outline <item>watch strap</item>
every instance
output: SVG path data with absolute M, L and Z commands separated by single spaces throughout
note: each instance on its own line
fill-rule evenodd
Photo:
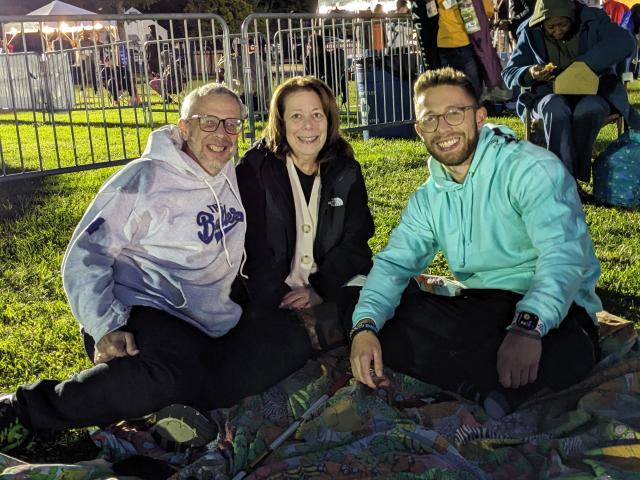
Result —
M 535 313 L 526 312 L 520 311 L 522 312 L 516 312 L 513 319 L 511 325 L 506 329 L 517 328 L 524 332 L 534 332 L 541 337 L 543 336 L 543 325 L 539 317 Z
M 373 332 L 377 337 L 378 333 L 378 329 L 373 319 L 365 318 L 358 321 L 353 327 L 350 332 L 349 338 L 352 343 L 354 336 L 363 331 L 369 331 Z

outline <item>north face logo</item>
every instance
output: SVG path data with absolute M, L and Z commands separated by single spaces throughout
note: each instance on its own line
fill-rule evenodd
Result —
M 202 231 L 198 232 L 198 237 L 203 243 L 208 244 L 214 239 L 219 243 L 222 237 L 222 232 L 220 228 L 221 223 L 226 235 L 239 223 L 244 221 L 244 213 L 232 207 L 227 209 L 226 205 L 221 205 L 219 216 L 218 218 L 218 205 L 207 205 L 211 212 L 201 211 L 197 213 L 197 224 L 202 227 Z

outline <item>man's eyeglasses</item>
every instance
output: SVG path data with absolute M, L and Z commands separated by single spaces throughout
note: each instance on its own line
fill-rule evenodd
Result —
M 426 133 L 432 133 L 438 130 L 440 117 L 444 117 L 446 123 L 451 126 L 456 126 L 462 124 L 464 120 L 466 111 L 469 110 L 474 110 L 478 108 L 476 104 L 471 106 L 457 107 L 453 107 L 443 114 L 433 114 L 427 115 L 417 120 L 417 124 L 420 129 L 421 130 Z
M 212 115 L 193 115 L 187 119 L 190 120 L 198 120 L 200 129 L 206 132 L 215 132 L 218 128 L 220 123 L 222 122 L 225 131 L 231 135 L 237 135 L 241 133 L 243 129 L 243 119 L 231 118 L 222 119 Z

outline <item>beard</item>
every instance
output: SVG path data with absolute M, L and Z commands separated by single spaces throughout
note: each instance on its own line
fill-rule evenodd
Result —
M 217 175 L 226 165 L 230 161 L 232 160 L 237 150 L 237 143 L 223 141 L 221 146 L 228 148 L 229 150 L 220 154 L 213 154 L 208 151 L 206 146 L 200 145 L 198 151 L 192 149 L 187 143 L 183 150 L 208 173 L 213 176 Z
M 465 133 L 461 139 L 463 143 L 463 148 L 452 152 L 441 152 L 437 147 L 433 148 L 429 147 L 436 144 L 437 140 L 432 140 L 428 148 L 430 154 L 440 163 L 445 166 L 452 167 L 464 164 L 474 153 L 479 140 L 479 135 L 476 127 L 470 137 Z

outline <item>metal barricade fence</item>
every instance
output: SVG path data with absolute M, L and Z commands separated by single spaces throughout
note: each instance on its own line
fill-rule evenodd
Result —
M 166 14 L 162 15 L 113 15 L 0 17 L 0 32 L 5 43 L 13 46 L 13 52 L 0 52 L 0 181 L 122 164 L 141 155 L 150 131 L 160 125 L 177 122 L 182 95 L 199 85 L 218 80 L 218 69 L 230 69 L 230 35 L 227 25 L 220 16 L 212 14 Z M 146 29 L 130 29 L 130 24 L 144 24 Z
M 12 53 L 0 52 L 0 181 L 124 164 L 142 153 L 149 133 L 153 128 L 178 121 L 180 102 L 185 93 L 202 84 L 212 81 L 222 81 L 242 95 L 251 113 L 244 134 L 254 140 L 267 117 L 272 92 L 283 80 L 298 75 L 313 75 L 325 80 L 337 95 L 343 130 L 362 131 L 365 137 L 377 133 L 403 136 L 412 130 L 413 109 L 411 84 L 421 69 L 411 18 L 406 15 L 369 15 L 253 14 L 246 18 L 239 33 L 231 34 L 222 18 L 213 14 L 166 14 L 162 15 L 120 15 L 0 17 L 0 35 L 15 48 Z
M 312 75 L 322 79 L 332 88 L 337 98 L 343 129 L 347 131 L 363 131 L 365 138 L 372 134 L 395 136 L 411 136 L 413 128 L 409 124 L 413 122 L 412 82 L 422 69 L 419 51 L 413 32 L 412 18 L 407 15 L 372 15 L 252 14 L 245 19 L 241 27 L 244 79 L 244 98 L 250 112 L 247 136 L 253 140 L 258 134 L 256 130 L 266 121 L 270 97 L 276 86 L 288 78 L 299 75 Z

